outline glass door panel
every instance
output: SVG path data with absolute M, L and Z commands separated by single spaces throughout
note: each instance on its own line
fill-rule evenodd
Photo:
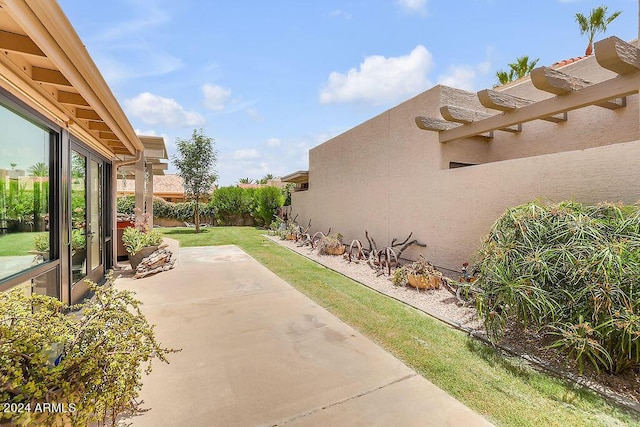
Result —
M 102 263 L 103 234 L 102 225 L 102 188 L 101 184 L 102 180 L 102 164 L 92 159 L 90 162 L 90 207 L 90 221 L 87 229 L 89 238 L 88 241 L 89 255 L 91 270 L 98 268 Z
M 71 235 L 71 259 L 72 281 L 74 284 L 84 277 L 88 275 L 87 266 L 86 234 L 87 216 L 87 157 L 75 151 L 72 151 L 71 158 L 71 222 L 72 226 Z

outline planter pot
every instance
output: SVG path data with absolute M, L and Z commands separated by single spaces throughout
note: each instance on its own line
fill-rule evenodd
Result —
M 409 274 L 407 278 L 409 285 L 418 289 L 439 289 L 441 281 L 440 277 L 433 275 L 427 275 L 429 276 L 421 275 L 413 275 Z
M 141 261 L 146 257 L 150 255 L 158 249 L 158 246 L 150 246 L 144 248 L 132 256 L 131 254 L 128 255 L 131 266 L 133 270 L 136 270 Z
M 43 261 L 49 261 L 50 257 L 50 252 L 48 251 L 42 251 L 30 250 L 32 251 L 28 251 L 28 253 L 38 256 L 38 255 L 42 257 Z
M 344 254 L 345 250 L 345 246 L 343 245 L 340 246 L 335 248 L 326 248 L 326 253 L 330 255 L 340 255 Z
M 286 236 L 286 240 L 295 240 L 295 235 L 293 234 L 287 234 Z
M 407 276 L 408 284 L 411 286 L 417 289 L 426 289 L 430 288 L 430 283 L 429 278 L 428 276 L 420 275 L 414 275 L 410 274 Z
M 76 249 L 72 254 L 72 266 L 81 266 L 84 262 L 86 259 L 86 248 L 82 248 L 80 249 Z

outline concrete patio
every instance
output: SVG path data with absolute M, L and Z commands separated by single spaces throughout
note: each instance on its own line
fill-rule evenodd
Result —
M 394 357 L 299 292 L 235 246 L 182 248 L 176 269 L 138 280 L 122 276 L 115 283 L 119 288 L 134 290 L 144 303 L 143 310 L 150 322 L 156 324 L 157 338 L 163 346 L 183 349 L 180 353 L 170 355 L 170 364 L 155 363 L 153 373 L 145 378 L 141 398 L 149 411 L 128 421 L 135 426 L 276 426 L 280 425 L 417 426 L 486 426 L 490 423 L 423 378 Z

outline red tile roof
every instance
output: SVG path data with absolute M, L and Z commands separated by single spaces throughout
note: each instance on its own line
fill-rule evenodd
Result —
M 558 68 L 581 60 L 590 57 L 588 56 L 581 56 L 579 57 L 575 57 L 556 62 L 550 67 L 557 68 Z

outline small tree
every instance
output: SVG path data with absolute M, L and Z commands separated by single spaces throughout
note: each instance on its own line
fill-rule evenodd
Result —
M 243 178 L 240 178 L 238 181 L 239 184 L 250 184 L 254 181 L 253 180 L 247 177 Z
M 508 64 L 510 69 L 509 72 L 503 71 L 501 70 L 496 73 L 496 76 L 500 85 L 503 85 L 516 79 L 524 77 L 530 74 L 533 69 L 539 60 L 538 58 L 530 62 L 528 55 L 516 58 L 516 62 Z
M 596 34 L 601 33 L 605 33 L 608 25 L 622 13 L 620 10 L 607 17 L 607 6 L 599 6 L 599 7 L 592 9 L 588 17 L 578 12 L 575 16 L 576 21 L 578 24 L 582 35 L 588 34 L 589 38 L 588 45 L 585 52 L 585 55 L 591 55 L 593 52 L 593 41 Z
M 173 157 L 172 161 L 174 165 L 178 170 L 178 175 L 181 176 L 184 182 L 185 193 L 196 201 L 194 212 L 195 233 L 200 233 L 200 216 L 199 203 L 203 195 L 210 193 L 212 186 L 217 179 L 217 175 L 215 168 L 217 161 L 217 152 L 213 149 L 214 140 L 204 134 L 203 129 L 198 130 L 194 130 L 190 140 L 177 139 L 177 143 L 178 153 Z

